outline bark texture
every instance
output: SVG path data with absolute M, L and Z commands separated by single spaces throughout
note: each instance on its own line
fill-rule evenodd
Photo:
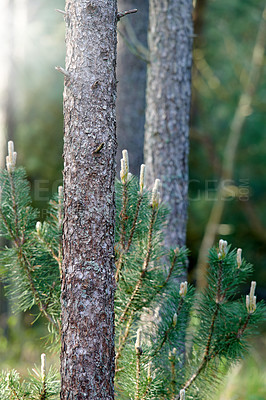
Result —
M 118 33 L 118 50 L 117 67 L 118 87 L 117 110 L 117 128 L 118 148 L 117 159 L 119 168 L 122 149 L 127 149 L 129 153 L 130 167 L 130 172 L 138 176 L 140 166 L 143 162 L 144 125 L 145 119 L 145 99 L 146 77 L 146 62 L 131 53 L 125 41 Z M 149 4 L 149 0 L 118 0 L 119 11 L 128 10 L 138 8 L 138 13 L 124 18 L 118 24 L 118 30 L 125 34 L 124 24 L 131 24 L 139 41 L 145 46 L 147 46 L 148 14 Z
M 146 116 L 144 156 L 147 167 L 147 184 L 151 186 L 156 178 L 162 179 L 162 199 L 170 208 L 169 220 L 165 234 L 165 244 L 169 247 L 184 245 L 186 240 L 188 176 L 189 128 L 190 103 L 191 99 L 191 78 L 193 34 L 192 13 L 192 0 L 150 0 L 149 34 L 148 39 L 150 54 L 150 63 L 148 67 L 148 78 L 146 96 Z
M 65 136 L 64 151 L 64 200 L 65 214 L 63 230 L 62 323 L 61 375 L 62 379 L 61 399 L 114 399 L 113 379 L 114 375 L 114 312 L 113 308 L 114 292 L 114 190 L 116 141 L 115 135 L 116 55 L 116 21 L 117 11 L 116 0 L 66 0 L 66 69 L 64 97 Z

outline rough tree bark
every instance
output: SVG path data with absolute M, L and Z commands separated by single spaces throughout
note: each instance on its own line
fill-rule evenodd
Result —
M 118 146 L 117 159 L 119 168 L 122 149 L 127 149 L 129 153 L 130 166 L 130 170 L 134 175 L 138 175 L 140 166 L 143 161 L 144 125 L 145 119 L 145 98 L 146 76 L 146 62 L 135 55 L 130 51 L 124 39 L 118 33 L 118 49 L 117 68 L 118 86 L 117 109 L 117 130 Z M 149 0 L 118 0 L 119 11 L 128 10 L 138 8 L 138 13 L 129 17 L 122 19 L 118 26 L 119 31 L 125 34 L 125 25 L 130 24 L 134 26 L 134 31 L 139 41 L 145 46 L 147 42 L 148 14 Z
M 113 309 L 114 289 L 114 188 L 116 141 L 115 134 L 115 107 L 116 85 L 115 67 L 116 61 L 116 27 L 117 9 L 116 0 L 66 0 L 66 70 L 58 68 L 65 76 L 64 105 L 65 133 L 64 156 L 64 206 L 65 214 L 63 228 L 63 251 L 62 302 L 62 336 L 61 369 L 62 382 L 61 399 L 114 399 L 113 379 L 114 375 L 114 313 Z
M 150 62 L 148 66 L 148 77 L 146 97 L 146 116 L 144 156 L 147 167 L 147 183 L 151 186 L 156 178 L 160 178 L 162 182 L 162 199 L 168 204 L 170 211 L 165 237 L 165 246 L 174 247 L 184 245 L 186 240 L 187 207 L 188 177 L 189 125 L 191 90 L 192 45 L 193 39 L 192 6 L 192 0 L 150 0 L 149 34 L 148 39 L 150 54 Z

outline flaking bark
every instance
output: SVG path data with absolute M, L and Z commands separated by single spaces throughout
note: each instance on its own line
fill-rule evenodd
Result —
M 150 0 L 149 34 L 148 38 L 150 54 L 150 62 L 148 66 L 148 77 L 146 97 L 146 116 L 144 156 L 147 167 L 147 184 L 151 186 L 156 178 L 161 178 L 163 187 L 162 194 L 163 200 L 169 205 L 170 213 L 167 228 L 165 232 L 165 244 L 169 247 L 184 245 L 186 240 L 187 206 L 188 180 L 189 124 L 191 88 L 192 45 L 193 39 L 192 8 L 192 0 Z
M 116 63 L 116 21 L 117 11 L 116 0 L 66 0 L 66 68 L 64 99 L 65 136 L 64 149 L 64 204 L 62 288 L 62 336 L 61 369 L 62 382 L 61 399 L 114 399 L 114 313 L 113 309 L 114 291 L 114 186 L 116 145 L 115 130 L 115 107 L 116 85 L 115 67 Z

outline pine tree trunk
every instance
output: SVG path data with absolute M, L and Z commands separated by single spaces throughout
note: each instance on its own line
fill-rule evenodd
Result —
M 162 182 L 162 197 L 164 202 L 168 204 L 170 212 L 167 228 L 165 234 L 165 244 L 169 247 L 184 246 L 186 239 L 188 177 L 189 121 L 191 94 L 191 76 L 193 31 L 192 18 L 192 0 L 150 0 L 149 34 L 148 38 L 150 54 L 150 63 L 148 67 L 148 79 L 146 97 L 146 118 L 144 155 L 147 168 L 147 182 L 151 186 L 156 178 L 160 178 Z
M 120 164 L 121 153 L 123 149 L 127 149 L 129 154 L 130 166 L 130 172 L 135 175 L 139 174 L 140 166 L 143 162 L 144 123 L 145 119 L 145 101 L 146 71 L 147 69 L 146 62 L 135 55 L 131 53 L 124 39 L 118 33 L 118 50 L 117 71 L 118 83 L 117 114 L 117 127 L 118 149 L 117 158 Z M 124 24 L 131 24 L 138 39 L 144 46 L 147 46 L 148 12 L 149 0 L 118 0 L 119 11 L 128 10 L 138 8 L 138 13 L 123 19 L 118 24 L 118 30 L 125 34 Z
M 113 308 L 114 292 L 114 188 L 116 141 L 115 134 L 115 107 L 116 85 L 115 67 L 116 63 L 116 19 L 117 13 L 116 0 L 66 0 L 66 69 L 64 97 L 65 138 L 64 151 L 64 206 L 65 214 L 63 230 L 62 323 L 61 375 L 62 379 L 61 399 L 114 399 L 114 312 Z

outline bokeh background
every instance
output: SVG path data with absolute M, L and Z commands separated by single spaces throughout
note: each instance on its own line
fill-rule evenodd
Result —
M 63 121 L 62 108 L 63 77 L 55 69 L 56 65 L 64 66 L 64 20 L 60 13 L 55 12 L 55 8 L 64 9 L 64 0 L 1 0 L 0 33 L 0 165 L 4 165 L 7 140 L 14 140 L 18 156 L 18 164 L 25 166 L 31 183 L 34 206 L 40 209 L 40 220 L 44 216 L 48 200 L 62 182 Z M 254 50 L 258 44 L 258 32 L 262 19 L 266 17 L 264 0 L 196 0 L 194 4 L 195 37 L 194 41 L 193 88 L 191 122 L 189 214 L 187 244 L 190 251 L 189 281 L 195 282 L 198 254 L 213 205 L 217 199 L 217 191 L 222 171 L 223 156 L 234 118 L 239 110 L 239 100 L 245 92 L 254 60 Z M 244 110 L 240 137 L 234 160 L 232 179 L 226 195 L 224 212 L 219 224 L 218 235 L 236 247 L 241 247 L 245 258 L 255 266 L 253 280 L 257 280 L 257 295 L 260 300 L 266 297 L 266 88 L 264 59 L 250 92 L 251 105 Z M 148 21 L 148 0 L 118 0 L 120 10 L 138 7 L 138 17 L 134 19 L 134 27 L 127 22 L 119 25 L 118 72 L 118 100 L 117 104 L 119 153 L 124 147 L 129 150 L 132 173 L 137 174 L 143 158 L 146 62 L 131 51 L 134 47 L 145 52 Z M 34 312 L 23 315 L 12 315 L 12 302 L 7 300 L 0 282 L 0 368 L 15 367 L 23 374 L 37 362 L 45 347 L 45 331 L 42 321 L 38 320 L 32 327 Z M 266 398 L 266 327 L 262 326 L 251 344 L 251 355 L 231 371 L 217 396 L 218 400 L 262 400 Z M 50 363 L 58 363 L 57 356 L 50 354 Z M 249 288 L 243 287 L 243 293 L 247 293 Z

